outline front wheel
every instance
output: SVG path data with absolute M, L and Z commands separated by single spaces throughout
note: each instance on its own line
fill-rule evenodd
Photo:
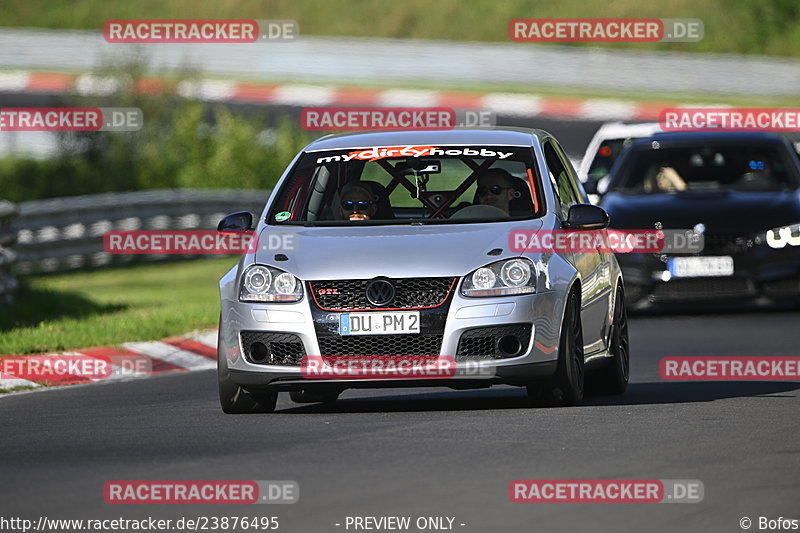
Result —
M 542 384 L 532 384 L 528 386 L 528 395 L 532 402 L 568 406 L 580 405 L 583 401 L 584 391 L 584 358 L 580 300 L 577 292 L 572 290 L 567 298 L 559 345 L 557 370 L 554 376 L 548 381 Z
M 629 382 L 630 362 L 630 355 L 626 306 L 622 287 L 618 286 L 615 298 L 615 308 L 611 327 L 609 349 L 612 355 L 611 359 L 606 366 L 599 370 L 592 377 L 592 392 L 608 395 L 622 395 L 626 390 Z

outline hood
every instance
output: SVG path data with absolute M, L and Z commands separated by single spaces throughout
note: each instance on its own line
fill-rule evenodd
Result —
M 611 227 L 621 229 L 652 229 L 656 222 L 661 222 L 664 229 L 691 229 L 698 223 L 704 224 L 708 233 L 745 233 L 764 230 L 800 221 L 800 195 L 799 191 L 757 192 L 727 191 L 690 191 L 668 194 L 630 195 L 613 192 L 604 196 L 600 204 L 611 216 Z
M 267 264 L 288 271 L 302 280 L 352 279 L 367 279 L 377 276 L 398 277 L 422 277 L 461 276 L 494 261 L 519 255 L 510 251 L 508 244 L 509 232 L 516 229 L 541 229 L 541 219 L 516 222 L 496 222 L 479 224 L 429 225 L 412 226 L 408 225 L 344 227 L 265 226 L 259 233 L 259 249 L 255 258 L 258 263 Z M 294 243 L 293 250 L 264 249 L 272 234 L 272 241 L 277 242 L 276 233 Z M 275 253 L 283 253 L 288 257 L 288 261 L 274 261 Z M 486 253 L 500 247 L 502 254 L 490 256 Z

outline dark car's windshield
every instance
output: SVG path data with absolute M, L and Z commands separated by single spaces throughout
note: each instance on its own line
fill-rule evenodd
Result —
M 774 143 L 708 143 L 698 146 L 659 147 L 655 142 L 651 145 L 633 148 L 614 170 L 610 190 L 639 194 L 673 193 L 682 191 L 707 190 L 771 191 L 797 188 L 798 182 L 790 161 L 782 145 Z
M 396 146 L 392 147 L 369 147 L 343 150 L 310 152 L 303 154 L 282 186 L 268 216 L 269 224 L 306 224 L 339 225 L 383 223 L 387 224 L 486 222 L 527 218 L 538 215 L 541 209 L 532 149 L 527 147 L 481 146 Z

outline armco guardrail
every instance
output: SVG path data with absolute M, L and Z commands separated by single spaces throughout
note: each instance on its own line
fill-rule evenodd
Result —
M 17 259 L 17 255 L 15 251 L 11 249 L 16 240 L 16 232 L 11 226 L 18 213 L 18 209 L 16 205 L 4 200 L 0 200 L 0 302 L 5 302 L 10 301 L 12 295 L 17 286 L 17 282 L 11 271 L 11 266 Z
M 219 220 L 226 214 L 237 211 L 250 211 L 259 216 L 270 193 L 270 190 L 208 190 L 174 189 L 119 193 L 109 193 L 24 202 L 19 204 L 19 216 L 15 224 L 18 229 L 16 250 L 19 256 L 16 271 L 22 274 L 63 271 L 87 267 L 96 267 L 140 260 L 156 260 L 195 257 L 170 255 L 112 255 L 105 252 L 103 246 L 103 235 L 109 230 L 167 230 L 216 229 Z

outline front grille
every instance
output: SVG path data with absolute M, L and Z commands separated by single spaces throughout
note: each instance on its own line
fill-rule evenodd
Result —
M 729 298 L 741 298 L 753 296 L 755 292 L 754 288 L 748 279 L 734 278 L 717 279 L 709 278 L 704 279 L 670 280 L 669 282 L 656 284 L 652 294 L 657 301 L 678 300 Z
M 484 358 L 488 357 L 499 359 L 515 357 L 527 350 L 531 335 L 531 324 L 518 324 L 514 325 L 476 328 L 465 331 L 461 336 L 458 346 L 456 360 L 465 360 L 473 358 Z M 520 351 L 511 354 L 508 346 L 501 345 L 501 339 L 508 336 L 518 338 Z
M 375 355 L 379 356 L 432 355 L 439 355 L 443 338 L 443 334 L 398 334 L 394 335 L 370 335 L 319 337 L 319 345 L 322 356 L 339 355 Z
M 309 289 L 316 303 L 321 309 L 331 311 L 378 309 L 383 308 L 408 309 L 437 307 L 445 302 L 454 284 L 456 278 L 448 277 L 444 278 L 422 278 L 388 279 L 395 287 L 395 299 L 383 307 L 376 307 L 369 302 L 366 297 L 366 288 L 371 280 L 347 280 L 313 281 L 309 282 Z
M 253 331 L 241 331 L 240 335 L 242 348 L 246 359 L 250 362 L 256 364 L 274 365 L 297 366 L 306 354 L 302 340 L 296 334 Z

